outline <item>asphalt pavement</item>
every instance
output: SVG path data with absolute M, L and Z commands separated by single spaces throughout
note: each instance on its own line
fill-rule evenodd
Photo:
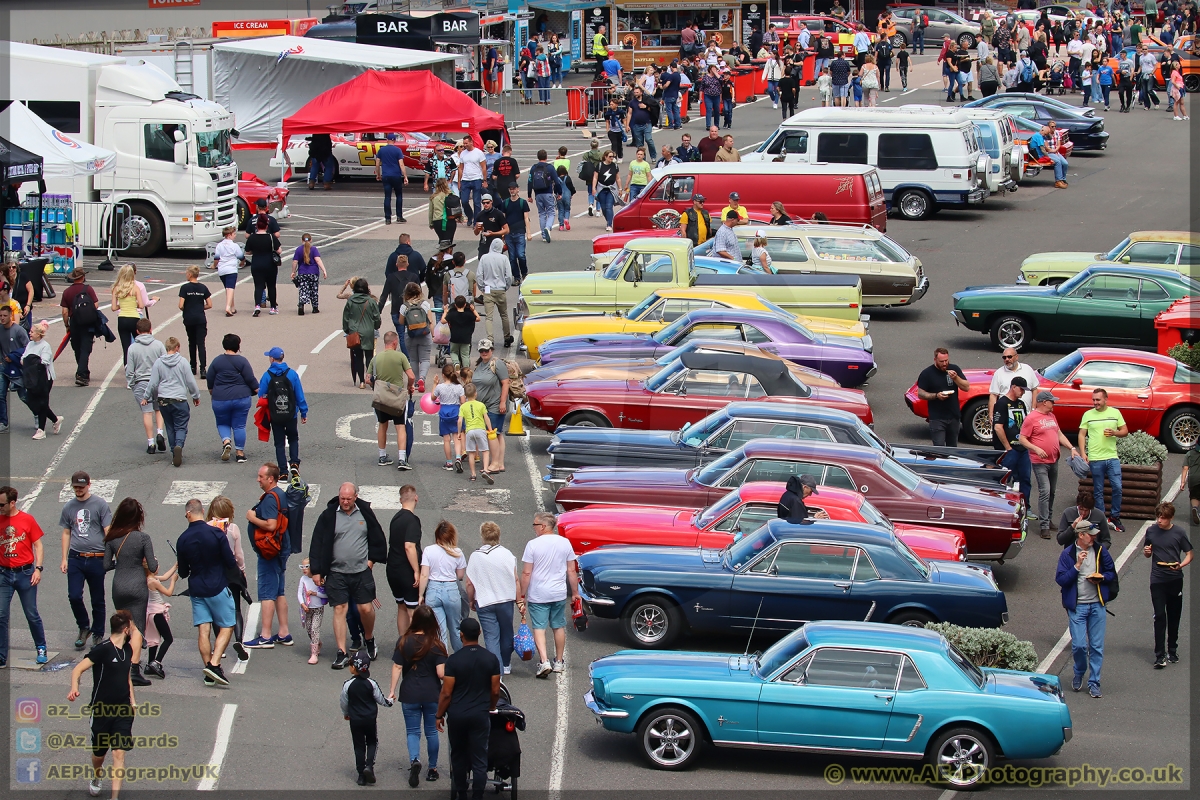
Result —
M 506 470 L 491 487 L 445 471 L 432 417 L 418 416 L 413 472 L 377 467 L 369 393 L 353 388 L 340 329 L 341 304 L 333 296 L 347 277 L 364 274 L 377 287 L 397 233 L 411 231 L 416 249 L 429 257 L 433 244 L 415 186 L 406 203 L 407 224 L 383 226 L 374 182 L 349 180 L 327 193 L 292 184 L 292 218 L 283 221 L 284 247 L 293 247 L 304 229 L 314 232 L 331 276 L 322 286 L 322 315 L 295 316 L 295 288 L 281 280 L 281 316 L 249 317 L 250 285 L 238 286 L 239 316 L 209 315 L 210 359 L 225 332 L 238 332 L 257 375 L 267 366 L 262 352 L 278 344 L 302 375 L 311 411 L 301 431 L 302 472 L 314 490 L 304 533 L 343 481 L 356 482 L 387 524 L 398 505 L 398 486 L 415 484 L 427 543 L 439 518 L 452 520 L 468 553 L 477 546 L 480 522 L 498 521 L 504 544 L 520 557 L 534 511 L 553 505 L 540 479 L 548 435 L 507 436 Z M 920 257 L 932 282 L 928 295 L 911 308 L 872 311 L 870 326 L 880 370 L 866 388 L 880 433 L 891 442 L 926 441 L 926 427 L 905 406 L 902 395 L 941 344 L 963 368 L 999 365 L 987 338 L 953 326 L 949 295 L 965 285 L 1014 282 L 1022 257 L 1044 250 L 1106 250 L 1133 229 L 1193 227 L 1184 186 L 1189 167 L 1189 126 L 1175 126 L 1168 114 L 1139 111 L 1105 115 L 1112 142 L 1107 152 L 1072 157 L 1066 190 L 1053 190 L 1045 173 L 1007 197 L 968 211 L 945 211 L 922 223 L 889 218 L 888 234 Z M 50 766 L 83 765 L 87 756 L 61 734 L 87 734 L 87 722 L 62 718 L 76 633 L 66 599 L 58 521 L 66 481 L 77 468 L 89 471 L 102 494 L 137 497 L 146 508 L 146 524 L 164 568 L 174 561 L 169 546 L 184 528 L 183 501 L 223 493 L 234 499 L 238 519 L 258 497 L 254 471 L 275 452 L 251 434 L 248 464 L 223 463 L 207 399 L 194 411 L 183 467 L 171 468 L 168 455 L 146 456 L 139 418 L 122 378 L 119 343 L 95 349 L 90 388 L 72 387 L 73 361 L 68 347 L 56 364 L 60 378 L 50 401 L 65 420 L 62 434 L 34 443 L 29 415 L 10 394 L 13 429 L 0 440 L 9 480 L 48 535 L 39 604 L 54 657 L 43 670 L 17 668 L 32 657 L 32 643 L 15 604 L 11 608 L 12 667 L 0 687 L 9 696 L 12 784 L 20 783 L 31 758 L 40 760 L 39 787 L 61 794 L 83 790 L 83 777 L 50 778 Z M 187 600 L 172 603 L 173 646 L 165 662 L 167 679 L 137 692 L 137 699 L 160 707 L 160 714 L 138 718 L 134 733 L 168 737 L 131 753 L 128 765 L 163 770 L 136 785 L 157 790 L 356 790 L 353 759 L 336 698 L 347 673 L 330 671 L 332 628 L 326 620 L 322 663 L 311 667 L 293 599 L 298 570 L 290 566 L 287 588 L 293 647 L 254 652 L 228 689 L 204 688 Z M 522 789 L 557 797 L 565 793 L 735 792 L 757 796 L 801 790 L 868 791 L 849 778 L 835 785 L 825 777 L 868 760 L 714 750 L 692 771 L 670 775 L 644 766 L 633 738 L 602 731 L 582 705 L 590 660 L 625 647 L 615 623 L 594 620 L 586 633 L 568 632 L 567 672 L 544 681 L 533 678 L 531 663 L 516 663 L 506 683 L 529 722 L 522 740 Z M 1147 564 L 1138 551 L 1139 527 L 1130 520 L 1126 534 L 1115 534 L 1113 552 L 1122 564 L 1122 592 L 1108 626 L 1103 700 L 1068 692 L 1075 737 L 1056 757 L 1024 766 L 1183 767 L 1183 783 L 1160 788 L 1190 789 L 1191 587 L 1183 625 L 1182 663 L 1153 671 Z M 1069 645 L 1062 651 L 1066 619 L 1052 575 L 1059 548 L 1034 536 L 1018 557 L 994 570 L 1011 610 L 1010 632 L 1033 643 L 1045 669 L 1069 680 Z M 575 198 L 573 231 L 528 244 L 531 271 L 581 269 L 604 223 Z M 139 271 L 164 301 L 151 311 L 158 337 L 184 336 L 174 298 L 183 267 L 202 258 L 202 252 L 139 261 Z M 380 710 L 379 789 L 403 789 L 408 763 L 399 708 Z M 747 149 L 769 136 L 780 116 L 762 99 L 735 111 L 736 145 Z M 910 74 L 911 93 L 884 93 L 884 103 L 938 102 L 940 79 L 929 55 Z M 581 132 L 542 125 L 538 137 L 519 136 L 522 167 L 534 148 L 587 147 Z M 373 675 L 386 689 L 396 628 L 391 598 L 383 597 L 377 630 L 381 659 Z M 764 648 L 768 640 L 690 639 L 682 647 L 735 652 Z M 1073 348 L 1035 343 L 1021 358 L 1042 368 Z M 1056 513 L 1075 493 L 1075 478 L 1062 469 Z M 1182 459 L 1173 455 L 1164 469 L 1164 484 L 1177 482 Z M 442 781 L 419 790 L 448 789 L 448 749 L 443 738 Z M 252 151 L 238 162 L 261 175 L 271 174 Z M 104 289 L 112 274 L 94 273 L 89 280 Z M 39 730 L 38 753 L 29 734 L 19 739 L 18 729 Z M 655 142 L 677 144 L 679 135 L 661 131 Z M 802 91 L 802 107 L 815 104 L 812 88 Z M 248 574 L 254 584 L 254 555 L 247 546 Z M 686 129 L 699 139 L 704 123 L 693 121 Z M 906 787 L 932 798 L 938 787 Z M 48 302 L 37 316 L 58 316 Z M 203 766 L 199 776 L 181 768 Z

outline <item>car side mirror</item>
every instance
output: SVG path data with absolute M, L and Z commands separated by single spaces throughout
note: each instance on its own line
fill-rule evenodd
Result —
M 186 142 L 178 141 L 174 143 L 173 156 L 173 161 L 175 165 L 182 167 L 186 167 L 188 163 L 187 154 L 187 146 Z
M 1080 389 L 1083 385 L 1083 381 L 1080 379 L 1074 379 L 1071 383 L 1072 388 L 1076 389 Z
M 1120 259 L 1120 263 L 1127 264 L 1131 263 L 1131 257 L 1129 256 L 1122 256 Z

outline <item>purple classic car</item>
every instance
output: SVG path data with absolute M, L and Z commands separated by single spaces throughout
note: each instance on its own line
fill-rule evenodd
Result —
M 861 339 L 814 333 L 793 319 L 766 312 L 740 309 L 708 308 L 689 312 L 655 334 L 604 334 L 568 336 L 543 343 L 539 349 L 540 365 L 547 366 L 561 359 L 585 356 L 591 359 L 614 358 L 626 359 L 655 358 L 698 338 L 753 344 L 761 350 L 774 353 L 785 359 L 830 375 L 844 387 L 853 388 L 864 383 L 877 371 L 868 344 Z

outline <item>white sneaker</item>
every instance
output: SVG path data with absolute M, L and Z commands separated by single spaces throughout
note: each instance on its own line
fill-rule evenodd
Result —
M 58 420 L 53 423 L 52 432 L 56 435 L 60 433 L 63 421 L 62 415 L 59 415 Z
M 89 782 L 88 787 L 88 791 L 91 796 L 97 797 L 101 794 L 102 788 L 102 780 L 98 777 L 93 777 Z
M 1173 120 L 1176 121 L 1182 121 L 1183 119 L 1182 117 L 1178 116 L 1173 116 Z
M 41 429 L 37 429 L 31 438 L 34 440 L 42 440 L 46 438 L 45 431 Z
M 550 662 L 546 661 L 538 663 L 535 675 L 538 678 L 544 678 L 552 672 L 552 666 Z
M 552 671 L 555 673 L 563 673 L 565 670 L 565 661 L 562 659 L 556 659 L 552 665 Z
M 509 666 L 503 666 L 502 669 L 502 675 L 507 675 L 511 674 L 511 667 Z
M 773 109 L 778 109 L 778 103 L 773 103 Z

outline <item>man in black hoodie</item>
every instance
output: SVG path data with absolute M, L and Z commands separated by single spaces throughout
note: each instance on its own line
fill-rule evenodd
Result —
M 359 498 L 355 484 L 347 482 L 340 487 L 338 497 L 331 500 L 316 521 L 310 545 L 310 572 L 316 584 L 325 588 L 329 603 L 334 609 L 334 632 L 338 648 L 332 669 L 344 669 L 351 661 L 346 649 L 347 613 L 350 601 L 357 606 L 363 628 L 367 654 L 373 659 L 377 657 L 377 650 L 373 636 L 375 617 L 373 602 L 377 596 L 372 571 L 373 565 L 387 562 L 387 540 L 382 528 L 368 502 Z
M 792 522 L 804 522 L 811 518 L 822 519 L 828 519 L 828 515 L 822 510 L 811 511 L 804 502 L 808 497 L 817 493 L 817 485 L 815 479 L 810 475 L 805 474 L 800 476 L 793 475 L 788 479 L 785 490 L 777 506 L 777 517 Z

